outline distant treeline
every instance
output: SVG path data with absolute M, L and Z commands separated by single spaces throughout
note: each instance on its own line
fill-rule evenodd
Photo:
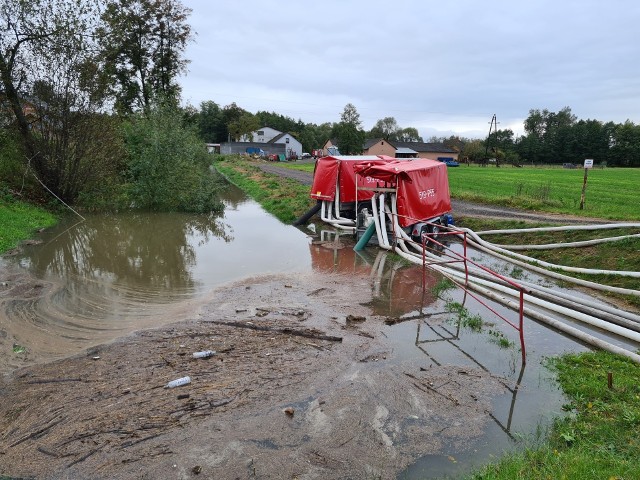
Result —
M 534 109 L 530 110 L 524 124 L 525 135 L 517 138 L 512 130 L 508 129 L 494 131 L 484 139 L 474 139 L 457 136 L 443 137 L 430 137 L 427 141 L 441 143 L 460 152 L 460 159 L 479 163 L 493 158 L 499 163 L 522 164 L 560 164 L 569 163 L 580 164 L 587 158 L 593 159 L 596 164 L 625 167 L 640 167 L 640 126 L 630 121 L 620 124 L 595 120 L 578 120 L 568 106 L 557 112 Z M 298 120 L 273 112 L 259 111 L 253 114 L 234 104 L 222 107 L 212 101 L 202 102 L 200 109 L 191 108 L 188 116 L 197 127 L 201 137 L 206 143 L 215 143 L 238 139 L 244 135 L 265 126 L 294 135 L 302 144 L 305 151 L 321 148 L 328 139 L 337 138 L 339 123 L 327 122 L 319 125 Z M 393 117 L 386 117 L 378 121 L 370 131 L 360 128 L 361 138 L 385 138 L 391 141 L 423 141 L 414 127 L 400 128 Z
M 596 120 L 578 120 L 568 106 L 556 113 L 546 110 L 531 109 L 524 123 L 525 135 L 517 139 L 513 139 L 513 132 L 509 130 L 498 131 L 483 142 L 486 150 L 497 153 L 498 158 L 515 163 L 521 162 L 554 164 L 581 163 L 588 158 L 601 165 L 624 167 L 640 167 L 640 126 L 628 121 L 622 124 L 606 123 Z

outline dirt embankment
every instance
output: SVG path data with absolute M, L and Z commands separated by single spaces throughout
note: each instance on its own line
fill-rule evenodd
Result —
M 371 286 L 366 279 L 347 279 L 329 275 L 306 275 L 293 279 L 282 277 L 256 278 L 222 288 L 196 319 L 191 321 L 142 332 L 74 357 L 20 369 L 0 384 L 0 474 L 19 477 L 55 479 L 70 478 L 114 479 L 149 478 L 391 478 L 423 454 L 447 454 L 448 448 L 459 448 L 480 435 L 489 419 L 492 397 L 505 391 L 503 380 L 481 370 L 448 366 L 430 366 L 426 360 L 402 361 L 387 337 L 389 327 L 362 305 L 371 300 Z M 189 375 L 190 384 L 170 389 L 164 387 L 169 381 Z M 193 352 L 211 349 L 217 354 L 205 359 L 193 359 Z

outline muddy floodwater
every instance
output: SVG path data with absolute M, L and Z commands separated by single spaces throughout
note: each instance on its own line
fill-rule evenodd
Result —
M 0 286 L 0 295 L 5 299 L 7 320 L 18 333 L 16 343 L 28 347 L 33 357 L 48 357 L 68 354 L 142 328 L 157 326 L 188 317 L 213 287 L 256 274 L 304 271 L 311 267 L 309 248 L 310 240 L 301 231 L 283 224 L 263 211 L 259 205 L 247 199 L 241 191 L 232 187 L 225 194 L 226 209 L 222 217 L 168 213 L 129 213 L 113 215 L 88 215 L 84 222 L 72 216 L 41 235 L 38 244 L 25 246 L 19 252 L 0 260 L 16 276 Z
M 517 332 L 458 290 L 450 290 L 436 298 L 431 291 L 441 277 L 428 271 L 423 289 L 423 269 L 374 248 L 355 253 L 350 239 L 318 227 L 313 230 L 285 226 L 232 186 L 226 194 L 224 215 L 218 217 L 174 214 L 129 214 L 88 216 L 82 223 L 72 217 L 39 236 L 40 243 L 21 248 L 0 260 L 0 357 L 3 376 L 8 379 L 23 369 L 18 379 L 39 378 L 37 367 L 89 351 L 92 359 L 106 358 L 114 347 L 97 347 L 134 332 L 188 320 L 201 319 L 188 338 L 204 338 L 205 322 L 248 320 L 251 327 L 265 317 L 265 329 L 280 332 L 283 319 L 345 335 L 340 348 L 313 330 L 307 334 L 320 339 L 280 345 L 290 371 L 307 368 L 308 378 L 319 378 L 306 397 L 290 381 L 275 389 L 286 376 L 283 372 L 252 378 L 252 386 L 269 377 L 263 388 L 274 397 L 286 394 L 300 397 L 290 408 L 307 416 L 311 431 L 279 434 L 251 424 L 263 415 L 283 420 L 277 407 L 264 414 L 245 415 L 235 438 L 224 421 L 215 424 L 229 435 L 218 458 L 206 457 L 217 479 L 245 464 L 243 478 L 255 478 L 261 452 L 273 457 L 289 454 L 292 479 L 310 462 L 291 458 L 291 451 L 304 450 L 316 463 L 304 478 L 345 478 L 344 465 L 354 462 L 350 478 L 394 478 L 417 479 L 455 477 L 510 450 L 530 445 L 541 439 L 554 418 L 562 414 L 563 397 L 543 362 L 546 357 L 586 348 L 534 322 L 525 323 L 527 365 L 522 365 Z M 86 453 L 57 451 L 41 442 L 37 451 L 61 467 L 51 478 L 64 478 L 64 467 L 76 472 L 99 471 L 101 455 L 119 455 L 113 437 Z M 276 336 L 244 337 L 256 345 L 233 358 L 243 335 L 234 338 L 231 347 L 222 335 L 214 338 L 229 352 L 228 365 L 254 355 L 277 364 Z M 29 429 L 16 438 L 17 427 L 0 433 L 0 474 L 14 472 L 29 476 L 29 470 L 9 469 L 3 459 L 29 459 Z M 173 329 L 148 334 L 159 347 L 183 351 L 175 358 L 164 352 L 155 368 L 174 367 L 191 347 L 186 340 L 171 341 Z M 227 397 L 206 404 L 237 416 L 261 392 L 243 385 Z M 148 471 L 162 471 L 163 463 L 152 463 L 155 453 L 144 452 L 123 466 L 106 467 L 94 478 L 131 478 L 128 465 L 147 465 Z M 335 439 L 328 426 L 341 417 L 344 440 L 332 463 L 326 446 L 308 447 L 313 438 L 326 430 L 326 443 Z M 445 306 L 452 301 L 464 304 L 471 314 L 481 314 L 485 326 L 478 332 L 457 321 Z M 196 468 L 201 445 L 191 454 L 183 448 L 181 459 L 196 457 L 174 478 L 190 478 Z M 179 446 L 165 444 L 160 456 L 177 469 Z M 356 450 L 354 437 L 361 427 L 378 438 Z M 420 404 L 430 394 L 429 423 L 410 404 Z M 121 443 L 127 452 L 153 445 L 136 439 Z M 136 384 L 132 382 L 115 390 L 131 399 Z M 257 369 L 229 374 L 227 386 Z M 53 419 L 47 429 L 62 428 L 65 421 Z M 24 389 L 54 381 L 25 381 Z M 157 397 L 157 385 L 139 391 Z M 273 473 L 265 462 L 263 478 L 276 478 Z M 515 314 L 493 304 L 498 312 L 515 319 Z M 118 354 L 133 355 L 130 342 Z M 70 444 L 77 436 L 70 439 L 58 438 L 58 446 Z M 383 463 L 372 470 L 370 455 Z M 85 381 L 67 373 L 69 383 Z M 93 372 L 103 379 L 114 372 Z M 385 461 L 378 450 L 393 453 Z M 233 464 L 236 455 L 252 455 Z M 94 361 L 87 369 L 105 368 Z M 370 425 L 365 428 L 365 414 L 371 414 Z M 212 372 L 193 372 L 194 379 Z M 305 363 L 314 351 L 316 363 Z M 318 369 L 317 362 L 326 362 L 326 370 Z M 161 432 L 142 439 L 162 438 Z M 134 432 L 119 428 L 119 436 Z M 466 392 L 464 403 L 456 394 Z

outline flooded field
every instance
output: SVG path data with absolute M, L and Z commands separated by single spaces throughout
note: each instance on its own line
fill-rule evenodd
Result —
M 505 452 L 538 441 L 556 416 L 562 415 L 563 398 L 548 370 L 542 365 L 546 357 L 586 348 L 534 321 L 525 321 L 527 364 L 522 364 L 517 332 L 460 290 L 448 290 L 436 296 L 432 291 L 442 278 L 429 271 L 423 288 L 423 269 L 374 248 L 354 253 L 351 239 L 317 227 L 317 232 L 283 225 L 233 187 L 227 193 L 224 217 L 171 214 L 132 214 L 91 216 L 83 223 L 70 219 L 40 236 L 42 241 L 2 259 L 0 330 L 2 373 L 8 377 L 14 369 L 68 357 L 133 332 L 198 318 L 204 322 L 250 316 L 252 325 L 264 316 L 280 321 L 287 316 L 344 334 L 344 350 L 308 342 L 300 345 L 325 359 L 327 372 L 304 393 L 300 390 L 282 390 L 297 398 L 294 409 L 310 418 L 311 432 L 291 446 L 283 426 L 282 434 L 265 432 L 262 423 L 244 433 L 256 437 L 237 441 L 250 444 L 252 462 L 262 453 L 302 448 L 325 427 L 332 402 L 343 421 L 342 432 L 347 436 L 349 424 L 357 425 L 358 404 L 372 416 L 371 425 L 380 435 L 381 448 L 398 448 L 387 465 L 355 472 L 352 478 L 371 478 L 381 472 L 380 478 L 423 479 L 456 476 Z M 428 422 L 403 400 L 408 388 L 434 396 Z M 482 318 L 482 328 L 472 329 L 453 314 L 447 306 L 455 301 Z M 344 478 L 337 459 L 333 470 L 325 455 L 325 467 L 336 474 L 316 478 Z M 512 319 L 517 315 L 493 303 L 494 310 Z M 456 392 L 463 392 L 476 408 L 461 404 Z M 12 451 L 0 443 L 0 461 Z M 254 353 L 263 359 L 264 348 L 256 344 Z M 316 298 L 324 300 L 325 306 L 313 307 Z M 276 280 L 265 283 L 263 275 L 273 275 Z M 171 335 L 164 332 L 161 341 L 170 342 Z M 353 418 L 343 413 L 354 406 Z M 468 412 L 477 410 L 478 419 L 471 418 Z M 275 407 L 265 418 L 281 412 Z M 360 387 L 360 397 L 350 397 Z M 423 373 L 433 379 L 425 384 Z M 276 388 L 267 381 L 263 388 Z M 364 465 L 374 460 L 361 458 Z

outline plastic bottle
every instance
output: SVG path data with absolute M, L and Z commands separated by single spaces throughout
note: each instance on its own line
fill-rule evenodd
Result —
M 185 385 L 191 383 L 191 378 L 188 376 L 180 378 L 171 381 L 164 387 L 166 388 L 173 388 Z
M 205 351 L 194 352 L 193 355 L 194 358 L 207 358 L 212 356 L 217 352 L 209 350 L 205 350 Z

